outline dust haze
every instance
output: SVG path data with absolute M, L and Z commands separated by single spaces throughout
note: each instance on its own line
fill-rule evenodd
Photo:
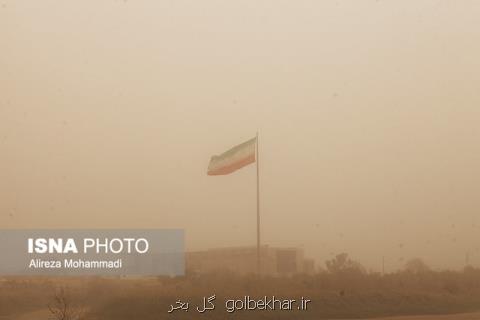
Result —
M 380 271 L 383 255 L 387 271 L 397 270 L 411 257 L 420 257 L 434 269 L 462 269 L 467 255 L 472 266 L 480 267 L 479 235 L 480 129 L 480 65 L 477 60 L 480 55 L 480 3 L 476 1 L 215 1 L 0 1 L 0 225 L 4 228 L 185 228 L 187 251 L 219 247 L 254 245 L 256 240 L 256 173 L 254 165 L 224 177 L 208 177 L 206 171 L 210 157 L 259 134 L 262 231 L 262 244 L 300 247 L 320 265 L 343 251 L 371 270 Z

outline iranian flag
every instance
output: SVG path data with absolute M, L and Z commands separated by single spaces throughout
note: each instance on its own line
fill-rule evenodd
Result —
M 235 171 L 256 161 L 255 149 L 256 147 L 257 139 L 256 137 L 236 146 L 225 152 L 219 155 L 212 156 L 208 167 L 207 175 L 226 175 L 231 173 Z

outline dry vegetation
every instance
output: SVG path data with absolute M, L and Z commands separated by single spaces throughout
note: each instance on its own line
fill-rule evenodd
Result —
M 353 318 L 389 315 L 424 314 L 435 314 L 476 311 L 480 310 L 480 270 L 468 267 L 461 272 L 446 271 L 442 272 L 432 271 L 418 259 L 409 261 L 405 270 L 389 274 L 368 273 L 357 263 L 345 256 L 340 255 L 327 263 L 327 269 L 315 275 L 300 275 L 283 278 L 247 276 L 240 276 L 231 274 L 191 275 L 179 278 L 123 279 L 88 278 L 80 279 L 12 279 L 2 282 L 0 289 L 0 317 L 46 307 L 58 300 L 58 287 L 64 287 L 73 303 L 86 312 L 82 319 L 134 319 L 191 318 L 198 315 L 194 309 L 201 301 L 202 297 L 216 294 L 217 309 L 208 314 L 208 319 L 243 318 L 276 319 L 293 318 L 311 319 L 334 318 Z M 229 298 L 241 298 L 246 295 L 259 297 L 274 295 L 281 298 L 298 299 L 302 296 L 308 297 L 312 302 L 308 311 L 261 311 L 239 312 L 232 315 L 226 313 L 223 301 Z M 170 305 L 179 299 L 188 300 L 192 305 L 188 313 L 180 311 L 172 314 L 166 313 Z

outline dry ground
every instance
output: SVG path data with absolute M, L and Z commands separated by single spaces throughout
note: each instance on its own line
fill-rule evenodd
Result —
M 364 320 L 480 320 L 480 312 L 476 313 L 469 313 L 449 315 L 415 316 L 407 316 L 393 317 L 379 318 L 361 319 Z M 44 309 L 39 311 L 31 312 L 21 315 L 9 317 L 0 317 L 0 320 L 36 320 L 49 319 L 49 314 L 48 310 Z

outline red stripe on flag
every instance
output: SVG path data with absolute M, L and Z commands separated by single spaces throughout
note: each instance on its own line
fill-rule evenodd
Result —
M 250 154 L 249 156 L 229 165 L 210 171 L 206 174 L 211 175 L 225 175 L 233 172 L 243 167 L 255 162 L 255 154 Z

